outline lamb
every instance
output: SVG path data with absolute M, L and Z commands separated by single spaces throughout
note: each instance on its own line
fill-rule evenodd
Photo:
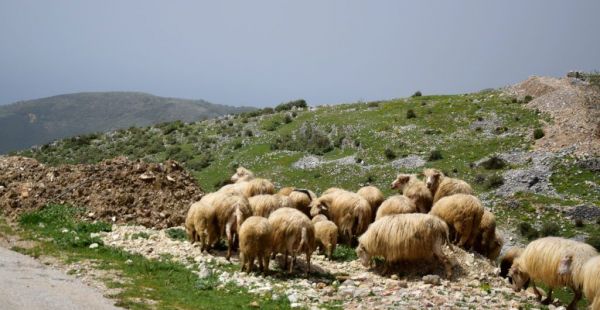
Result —
M 259 269 L 262 273 L 268 271 L 269 267 L 269 259 L 271 252 L 272 241 L 271 238 L 272 231 L 271 226 L 266 218 L 259 216 L 251 216 L 244 221 L 239 230 L 239 245 L 241 270 L 244 271 L 251 272 L 254 266 L 254 261 L 256 257 L 258 259 Z
M 368 226 L 371 222 L 372 217 L 371 208 L 368 202 L 358 194 L 350 192 L 340 192 L 336 191 L 322 196 L 312 201 L 310 213 L 313 217 L 319 214 L 324 214 L 338 226 L 340 236 L 344 242 L 352 243 L 353 237 L 357 237 L 367 230 Z
M 321 221 L 328 221 L 328 218 L 326 216 L 322 214 L 317 214 L 319 215 L 314 216 L 311 221 L 312 221 L 313 225 L 314 224 Z
M 427 213 L 430 211 L 432 204 L 432 196 L 431 192 L 423 181 L 419 180 L 416 175 L 412 174 L 398 174 L 397 178 L 393 181 L 391 185 L 392 189 L 396 189 L 403 193 L 403 195 L 407 197 L 413 201 L 416 206 L 417 210 L 422 213 Z
M 600 310 L 600 256 L 596 256 L 588 260 L 583 266 L 580 272 L 575 275 L 574 281 L 578 284 L 583 287 L 583 291 L 588 301 L 592 310 Z
M 256 216 L 267 217 L 274 211 L 282 206 L 282 202 L 281 198 L 277 195 L 268 195 L 258 195 L 248 198 L 250 208 L 252 211 L 252 215 Z
M 360 188 L 357 192 L 358 196 L 359 195 L 368 201 L 371 207 L 372 213 L 372 214 L 376 214 L 377 210 L 384 200 L 385 198 L 383 193 L 377 187 L 373 186 L 365 186 Z
M 249 205 L 248 199 L 241 195 L 231 195 L 223 194 L 215 199 L 213 204 L 214 208 L 214 220 L 207 223 L 216 223 L 216 230 L 220 236 L 226 235 L 228 246 L 226 258 L 230 260 L 233 245 L 233 241 L 239 230 L 240 226 L 246 218 L 251 216 L 252 212 Z
M 447 177 L 440 171 L 435 169 L 425 169 L 423 173 L 425 176 L 425 181 L 426 185 L 432 193 L 433 197 L 432 203 L 435 204 L 439 200 L 444 197 L 449 196 L 455 194 L 466 194 L 473 195 L 474 192 L 471 186 L 467 183 L 461 180 Z
M 417 209 L 414 202 L 406 196 L 400 195 L 394 195 L 385 200 L 381 205 L 377 211 L 375 219 L 376 221 L 383 217 L 388 215 L 410 213 L 416 213 Z
M 484 210 L 479 199 L 475 196 L 464 194 L 456 194 L 454 195 L 445 197 L 436 202 L 433 206 L 429 214 L 437 216 L 444 220 L 450 228 L 453 239 L 453 243 L 457 243 L 459 247 L 471 248 L 478 234 L 479 227 Z
M 500 276 L 503 277 L 508 278 L 511 283 L 512 283 L 512 278 L 508 277 L 508 275 L 509 271 L 513 264 L 514 260 L 522 254 L 524 250 L 524 248 L 516 247 L 512 247 L 507 251 L 501 259 L 500 262 Z
M 591 245 L 572 240 L 556 237 L 545 237 L 531 242 L 514 262 L 508 274 L 512 279 L 513 288 L 517 293 L 530 282 L 535 293 L 539 301 L 541 302 L 542 296 L 535 286 L 535 281 L 540 281 L 544 283 L 548 286 L 547 298 L 542 301 L 543 304 L 549 304 L 552 300 L 552 292 L 555 287 L 560 287 L 567 286 L 572 289 L 574 293 L 574 297 L 567 309 L 576 309 L 576 305 L 582 295 L 581 281 L 585 276 L 582 268 L 588 260 L 599 254 Z
M 437 259 L 443 264 L 447 278 L 452 277 L 452 265 L 442 250 L 442 246 L 447 244 L 449 234 L 448 227 L 445 222 L 434 216 L 426 214 L 414 213 L 416 214 L 402 214 L 386 216 L 374 222 L 364 234 L 360 236 L 356 252 L 362 264 L 366 267 L 371 267 L 371 257 L 382 256 L 385 260 L 385 271 L 388 271 L 392 264 L 407 261 L 416 261 Z
M 292 272 L 295 259 L 298 253 L 304 252 L 306 256 L 307 267 L 306 272 L 306 277 L 310 271 L 310 261 L 311 255 L 315 248 L 315 232 L 313 224 L 305 214 L 294 208 L 280 208 L 273 212 L 268 219 L 272 229 L 272 249 L 273 253 L 282 253 L 284 256 L 284 268 L 288 268 L 288 254 L 292 255 L 292 260 L 289 266 L 289 273 Z
M 315 232 L 316 245 L 319 247 L 322 252 L 324 252 L 329 259 L 332 260 L 332 256 L 337 244 L 338 234 L 338 229 L 336 225 L 332 221 L 326 220 L 322 220 L 315 222 L 313 221 Z

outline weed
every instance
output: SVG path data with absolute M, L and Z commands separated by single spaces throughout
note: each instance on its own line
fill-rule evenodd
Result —
M 518 224 L 518 228 L 519 232 L 521 235 L 529 240 L 533 240 L 539 237 L 539 233 L 530 223 L 526 222 L 522 222 Z
M 598 250 L 600 251 L 600 235 L 591 235 L 593 236 L 589 236 L 586 240 L 586 242 L 594 247 Z
M 545 136 L 543 129 L 539 128 L 535 128 L 533 134 L 534 139 L 538 140 Z
M 367 105 L 367 107 L 372 108 L 378 108 L 380 103 L 379 101 L 371 101 L 373 102 L 369 102 Z
M 533 100 L 533 97 L 530 95 L 526 95 L 524 98 L 524 103 L 528 103 Z
M 488 170 L 497 169 L 501 169 L 505 167 L 506 166 L 506 162 L 498 156 L 494 155 L 481 163 L 481 166 Z
M 180 228 L 170 228 L 166 230 L 166 232 L 167 236 L 172 239 L 182 241 L 187 239 L 187 236 L 186 231 Z
M 580 227 L 584 227 L 584 221 L 581 219 L 579 218 L 575 220 L 575 227 L 582 228 Z
M 436 150 L 431 151 L 428 157 L 428 161 L 435 161 L 443 159 L 443 158 L 442 154 L 440 150 L 436 149 Z
M 349 246 L 348 246 L 344 244 L 338 244 L 338 245 L 334 251 L 333 255 L 333 259 L 337 261 L 351 261 L 357 259 L 357 256 L 355 250 Z
M 422 96 L 422 92 L 421 91 L 417 91 L 411 96 L 414 97 L 420 97 Z
M 484 187 L 489 190 L 495 188 L 499 187 L 504 184 L 504 178 L 499 174 L 495 174 L 490 176 L 485 180 Z
M 385 157 L 389 160 L 395 159 L 396 157 L 396 156 L 395 152 L 391 149 L 390 148 L 386 148 L 384 151 L 384 153 Z
M 131 239 L 133 240 L 140 239 L 148 239 L 150 237 L 148 233 L 144 232 L 139 232 L 131 235 Z
M 408 109 L 410 110 L 407 110 L 406 114 L 406 118 L 409 119 L 415 118 L 417 117 L 416 114 L 413 109 Z
M 557 223 L 553 222 L 545 222 L 540 230 L 540 234 L 545 237 L 548 236 L 559 236 L 560 228 L 560 227 Z

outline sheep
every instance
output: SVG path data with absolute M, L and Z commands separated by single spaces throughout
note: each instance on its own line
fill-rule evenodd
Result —
M 384 195 L 381 190 L 374 186 L 364 186 L 359 189 L 356 193 L 368 201 L 371 207 L 372 214 L 376 214 L 377 210 L 384 200 L 385 199 Z
M 418 211 L 413 201 L 407 197 L 402 195 L 394 195 L 385 200 L 381 205 L 378 210 L 376 214 L 375 221 L 383 217 L 388 215 L 408 213 L 414 213 Z
M 436 202 L 433 206 L 429 214 L 437 216 L 444 220 L 450 228 L 453 236 L 453 242 L 460 246 L 468 249 L 472 247 L 477 236 L 479 227 L 484 210 L 479 199 L 475 196 L 464 194 L 456 194 L 454 195 L 445 197 Z
M 282 207 L 282 199 L 277 195 L 263 195 L 258 195 L 248 198 L 250 208 L 252 211 L 252 215 L 256 216 L 267 217 L 275 210 Z
M 279 201 L 280 206 L 283 207 L 288 207 L 292 208 L 295 207 L 295 204 L 293 200 L 288 196 L 282 195 L 278 193 L 274 195 Z
M 371 267 L 371 258 L 375 256 L 382 256 L 385 260 L 385 273 L 389 270 L 392 264 L 404 261 L 415 261 L 437 259 L 442 263 L 445 269 L 446 277 L 450 278 L 452 274 L 452 265 L 442 250 L 442 246 L 448 243 L 449 232 L 447 224 L 438 218 L 427 214 L 417 213 L 413 214 L 402 214 L 386 216 L 372 223 L 367 231 L 358 239 L 359 243 L 356 252 L 363 266 Z
M 298 209 L 304 213 L 308 216 L 310 216 L 310 210 L 309 206 L 312 201 L 317 198 L 314 192 L 304 189 L 295 189 L 287 196 L 292 200 L 294 208 Z
M 247 198 L 241 195 L 231 195 L 223 194 L 215 199 L 213 204 L 214 208 L 214 219 L 212 223 L 216 223 L 216 230 L 220 236 L 226 235 L 228 246 L 226 258 L 230 260 L 234 239 L 238 232 L 240 226 L 246 218 L 251 216 L 252 212 Z
M 328 221 L 328 218 L 326 216 L 322 214 L 317 214 L 319 215 L 314 216 L 311 221 L 312 221 L 313 225 L 314 224 L 321 221 Z
M 423 173 L 425 176 L 425 182 L 427 187 L 431 192 L 433 196 L 432 204 L 435 204 L 439 200 L 444 197 L 449 196 L 455 194 L 466 194 L 473 195 L 474 191 L 470 185 L 464 181 L 457 179 L 446 177 L 441 171 L 434 169 L 425 169 Z
M 338 192 L 347 192 L 347 191 L 341 188 L 335 187 L 330 187 L 321 194 L 322 196 L 325 195 Z
M 509 271 L 513 264 L 514 260 L 522 254 L 524 250 L 524 248 L 518 247 L 512 247 L 504 254 L 500 261 L 500 276 L 503 277 L 508 278 L 511 283 L 512 283 L 512 279 L 508 275 Z
M 292 272 L 295 259 L 298 253 L 304 252 L 306 256 L 307 267 L 306 272 L 306 277 L 310 271 L 310 263 L 311 255 L 315 248 L 315 232 L 313 224 L 305 214 L 294 208 L 280 208 L 273 212 L 268 219 L 272 229 L 272 249 L 273 253 L 282 253 L 284 256 L 284 268 L 288 268 L 288 254 L 292 255 L 292 260 L 289 266 L 289 273 Z
M 590 259 L 583 265 L 582 270 L 575 275 L 575 282 L 580 285 L 583 289 L 584 294 L 588 301 L 592 310 L 600 310 L 600 256 L 596 256 Z
M 487 210 L 484 210 L 484 212 L 480 222 L 478 230 L 479 232 L 476 237 L 474 244 L 474 250 L 479 253 L 489 258 L 489 256 L 496 256 L 494 252 L 497 246 L 499 236 L 496 235 L 496 222 L 494 214 Z
M 338 234 L 338 229 L 336 225 L 332 221 L 326 220 L 321 220 L 316 222 L 313 222 L 314 226 L 316 243 L 322 252 L 324 252 L 329 259 L 332 260 L 332 256 L 337 244 Z
M 200 201 L 195 203 L 191 208 L 195 208 L 191 216 L 190 222 L 186 217 L 186 231 L 189 225 L 191 235 L 194 241 L 199 241 L 202 251 L 208 250 L 218 239 L 218 227 L 214 226 L 215 218 L 215 208 L 213 204 L 217 199 L 221 199 L 229 194 L 217 193 L 208 194 L 202 197 Z
M 424 213 L 428 213 L 431 208 L 432 204 L 432 196 L 431 192 L 423 181 L 419 180 L 416 175 L 412 174 L 398 174 L 397 178 L 391 183 L 391 188 L 399 190 L 405 196 L 412 200 L 416 206 L 418 212 Z
M 227 194 L 243 195 L 247 186 L 248 186 L 249 182 L 247 181 L 242 181 L 231 184 L 228 184 L 221 187 L 217 192 Z
M 253 179 L 254 179 L 254 173 L 249 170 L 241 166 L 236 169 L 236 173 L 230 177 L 231 182 L 236 183 L 245 181 L 249 181 Z
M 269 259 L 271 252 L 272 241 L 271 238 L 272 231 L 270 223 L 266 218 L 259 216 L 251 216 L 244 221 L 239 230 L 239 249 L 241 270 L 244 271 L 251 272 L 254 266 L 254 261 L 256 257 L 258 259 L 259 269 L 262 272 L 267 272 L 269 268 Z
M 540 281 L 544 283 L 548 286 L 547 298 L 542 301 L 543 304 L 549 304 L 552 300 L 552 292 L 555 287 L 560 287 L 567 286 L 573 290 L 574 296 L 567 309 L 576 309 L 576 304 L 582 297 L 581 280 L 584 277 L 582 268 L 585 262 L 598 254 L 596 250 L 588 244 L 568 239 L 557 237 L 544 237 L 529 243 L 521 255 L 514 261 L 512 266 L 509 271 L 509 275 L 512 279 L 513 289 L 517 292 L 530 283 L 537 298 L 541 302 L 542 296 L 535 286 L 535 281 Z
M 257 195 L 262 194 L 274 194 L 275 190 L 273 183 L 268 180 L 260 178 L 256 178 L 247 182 L 247 185 L 243 188 L 242 193 L 247 198 Z
M 496 260 L 499 256 L 501 251 L 504 244 L 504 240 L 503 240 L 502 236 L 498 235 L 495 231 L 492 239 L 487 243 L 485 247 L 481 248 L 475 248 L 475 250 L 479 253 L 483 255 L 493 262 L 495 265 L 496 261 Z
M 283 187 L 285 188 L 281 188 L 278 192 L 278 194 L 286 196 L 290 196 L 289 195 L 294 189 L 294 187 Z
M 371 222 L 372 217 L 371 208 L 367 200 L 355 193 L 343 191 L 345 192 L 336 191 L 322 196 L 317 199 L 313 200 L 311 204 L 310 215 L 314 217 L 319 214 L 324 214 L 338 226 L 340 236 L 343 241 L 348 243 L 352 243 L 353 237 L 357 237 L 367 230 L 368 226 Z

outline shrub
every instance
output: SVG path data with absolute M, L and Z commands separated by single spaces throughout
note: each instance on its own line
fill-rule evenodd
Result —
M 396 157 L 396 156 L 395 152 L 391 149 L 390 148 L 386 148 L 384 151 L 384 153 L 385 157 L 389 160 L 395 159 Z
M 421 91 L 417 91 L 411 96 L 414 97 L 421 97 L 422 95 Z
M 357 257 L 355 249 L 347 245 L 343 244 L 339 244 L 334 251 L 332 256 L 333 260 L 340 261 L 352 261 L 356 259 L 357 259 Z
M 591 245 L 596 248 L 596 249 L 600 251 L 600 235 L 591 235 L 593 236 L 589 236 L 586 240 L 586 244 L 587 243 Z
M 170 228 L 166 230 L 166 233 L 168 237 L 174 240 L 180 240 L 182 241 L 187 239 L 186 231 L 180 228 Z
M 307 104 L 305 100 L 303 99 L 300 99 L 292 101 L 285 103 L 279 104 L 279 105 L 275 107 L 275 111 L 279 112 L 284 111 L 290 110 L 294 107 L 299 108 L 306 108 Z
M 379 107 L 380 102 L 378 101 L 374 101 L 367 103 L 367 107 L 371 108 L 375 108 Z
M 540 230 L 541 236 L 559 236 L 560 228 L 560 227 L 557 223 L 553 222 L 547 222 L 543 224 L 541 229 Z
M 524 103 L 528 103 L 533 100 L 533 97 L 530 95 L 526 95 L 524 98 Z
M 406 114 L 406 117 L 407 119 L 416 118 L 416 115 L 414 111 L 415 110 L 409 109 Z
M 484 187 L 489 190 L 490 189 L 496 188 L 504 184 L 504 180 L 502 176 L 498 174 L 494 174 L 496 175 L 491 175 L 491 176 L 487 178 L 486 182 L 484 183 Z
M 583 219 L 579 218 L 575 220 L 575 226 L 580 228 L 585 226 L 584 225 Z
M 545 134 L 543 130 L 544 129 L 539 128 L 535 128 L 537 129 L 534 129 L 533 136 L 535 140 L 536 138 L 536 140 L 541 138 L 545 136 Z
M 495 155 L 481 163 L 482 167 L 483 167 L 488 170 L 497 169 L 501 169 L 505 167 L 506 166 L 506 162 L 498 156 Z
M 443 158 L 442 154 L 440 150 L 436 149 L 436 150 L 431 151 L 430 155 L 429 153 L 428 161 L 434 161 L 438 160 L 443 159 Z
M 248 129 L 247 129 L 244 131 L 244 135 L 248 137 L 252 137 L 253 135 L 253 134 L 252 130 Z
M 532 225 L 527 222 L 520 222 L 518 226 L 519 233 L 524 237 L 525 237 L 529 240 L 533 240 L 538 238 L 539 237 L 539 233 Z
M 234 143 L 233 148 L 235 150 L 240 149 L 243 145 L 241 141 L 238 141 Z
M 293 118 L 288 114 L 286 114 L 284 118 L 284 123 L 287 124 L 291 123 L 293 120 Z
M 211 164 L 213 160 L 212 156 L 208 153 L 205 153 L 200 156 L 192 159 L 188 161 L 185 165 L 188 168 L 192 170 L 199 171 L 207 167 Z

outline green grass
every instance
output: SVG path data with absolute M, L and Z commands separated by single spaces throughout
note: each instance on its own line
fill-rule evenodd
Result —
M 582 202 L 592 203 L 600 207 L 600 173 L 589 170 L 578 166 L 575 159 L 570 158 L 562 162 L 556 163 L 553 169 L 553 174 L 550 179 L 553 185 L 559 193 L 571 196 L 576 197 Z
M 67 263 L 79 261 L 95 262 L 95 268 L 116 271 L 121 275 L 120 282 L 107 280 L 107 286 L 122 289 L 113 298 L 117 300 L 117 305 L 131 309 L 227 309 L 250 308 L 250 303 L 256 301 L 263 309 L 286 309 L 290 306 L 285 299 L 274 301 L 247 293 L 246 289 L 226 283 L 225 289 L 217 289 L 218 279 L 214 276 L 204 279 L 200 279 L 182 264 L 173 261 L 168 257 L 164 257 L 159 260 L 152 260 L 114 248 L 103 246 L 99 238 L 91 238 L 89 234 L 110 230 L 110 225 L 102 222 L 91 223 L 80 221 L 76 219 L 80 210 L 61 205 L 50 205 L 38 211 L 23 214 L 19 221 L 24 237 L 38 241 L 39 245 L 31 249 L 15 248 L 14 250 L 36 257 L 47 255 L 59 257 Z M 88 245 L 94 242 L 101 244 L 98 248 L 90 249 Z M 151 306 L 142 300 L 156 301 L 156 305 Z
M 355 249 L 347 245 L 343 244 L 338 244 L 336 248 L 333 253 L 333 260 L 338 261 L 352 261 L 357 259 L 358 258 L 356 254 Z

